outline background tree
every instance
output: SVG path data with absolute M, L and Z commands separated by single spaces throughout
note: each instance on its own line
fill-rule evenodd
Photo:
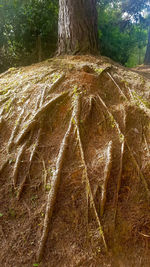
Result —
M 142 17 L 146 17 L 146 15 L 147 12 L 147 18 L 146 18 L 147 24 L 148 35 L 147 42 L 146 55 L 145 53 L 144 63 L 146 64 L 150 64 L 150 20 L 148 15 L 150 11 L 150 1 L 148 0 L 136 0 L 138 1 L 131 0 L 127 0 L 122 2 L 122 10 L 128 14 L 129 14 L 131 20 L 132 19 L 134 18 L 137 21 L 141 20 Z M 143 12 L 144 10 L 145 12 Z

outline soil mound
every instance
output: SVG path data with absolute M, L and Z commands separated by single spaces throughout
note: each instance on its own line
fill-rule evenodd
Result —
M 106 58 L 87 56 L 67 56 L 52 59 L 41 63 L 16 69 L 12 68 L 0 75 L 0 256 L 1 266 L 43 266 L 47 267 L 60 266 L 149 266 L 150 258 L 150 151 L 150 90 L 149 79 L 139 74 L 124 68 Z

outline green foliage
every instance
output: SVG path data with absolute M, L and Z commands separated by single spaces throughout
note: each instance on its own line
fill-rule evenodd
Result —
M 39 48 L 41 51 L 41 59 L 44 59 L 50 56 L 56 50 L 57 34 L 58 6 L 58 0 L 42 0 L 44 1 L 36 0 L 14 0 L 8 1 L 4 0 L 0 0 L 0 61 L 0 71 L 6 69 L 10 66 L 14 66 L 30 64 L 38 61 L 39 53 Z M 38 42 L 40 37 L 40 48 Z
M 0 0 L 0 73 L 12 66 L 28 65 L 45 59 L 53 55 L 57 46 L 58 0 Z M 146 15 L 148 12 L 149 0 L 126 0 L 122 1 L 116 0 L 97 0 L 98 18 L 98 26 L 100 49 L 100 53 L 126 66 L 131 67 L 143 63 L 146 48 L 148 32 L 148 29 L 150 21 Z M 145 11 L 142 13 L 143 8 Z
M 120 63 L 127 66 L 132 67 L 138 64 L 142 64 L 143 63 L 146 44 L 147 38 L 147 31 L 144 23 L 140 21 L 138 23 L 134 21 L 126 20 L 123 15 L 120 5 L 118 5 L 116 0 L 116 5 L 108 4 L 104 9 L 98 8 L 98 26 L 99 32 L 100 46 L 101 54 L 107 56 Z

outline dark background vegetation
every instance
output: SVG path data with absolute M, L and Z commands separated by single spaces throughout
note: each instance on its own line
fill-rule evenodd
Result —
M 48 58 L 54 55 L 57 47 L 58 10 L 58 0 L 0 0 L 0 72 L 5 71 L 7 68 L 31 64 Z M 148 39 L 148 35 L 150 20 L 147 5 L 149 1 L 143 0 L 128 0 L 120 1 L 116 0 L 112 1 L 108 0 L 98 0 L 97 6 L 98 12 L 98 26 L 100 49 L 101 55 L 105 55 L 122 64 L 129 67 L 132 67 L 143 63 Z

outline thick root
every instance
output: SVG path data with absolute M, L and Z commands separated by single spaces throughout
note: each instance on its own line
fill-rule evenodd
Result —
M 100 220 L 96 209 L 92 192 L 88 176 L 87 168 L 85 160 L 83 148 L 81 139 L 80 135 L 79 124 L 80 104 L 80 100 L 79 96 L 76 96 L 75 102 L 74 104 L 76 108 L 75 109 L 76 113 L 75 111 L 74 118 L 75 124 L 77 136 L 77 138 L 79 145 L 81 156 L 82 163 L 84 167 L 84 177 L 86 182 L 87 190 L 87 199 L 90 198 L 90 203 L 93 209 L 96 219 L 99 229 L 100 236 L 102 237 L 105 249 L 108 250 L 104 234 Z
M 52 179 L 51 185 L 51 189 L 48 196 L 46 211 L 44 222 L 43 231 L 41 239 L 39 244 L 39 248 L 37 254 L 37 260 L 39 263 L 41 259 L 43 254 L 44 249 L 48 234 L 50 225 L 50 221 L 52 217 L 54 207 L 56 199 L 59 186 L 60 182 L 60 176 L 63 163 L 68 142 L 72 127 L 72 118 L 71 118 L 68 129 L 63 139 L 60 149 L 56 165 L 56 170 Z
M 17 200 L 19 200 L 23 191 L 25 184 L 27 180 L 27 178 L 29 174 L 29 171 L 24 177 L 24 178 L 20 186 L 19 187 L 17 194 Z
M 143 132 L 143 135 L 146 147 L 149 157 L 150 157 L 150 151 L 147 140 L 146 136 Z
M 108 71 L 107 74 L 113 82 L 117 88 L 119 92 L 126 101 L 128 101 L 127 97 L 125 95 L 118 84 L 116 82 L 112 76 Z
M 53 93 L 55 90 L 65 78 L 65 75 L 67 74 L 63 73 L 50 87 L 48 90 L 48 94 L 51 93 Z
M 107 152 L 106 160 L 106 164 L 104 172 L 104 182 L 102 186 L 101 198 L 100 209 L 100 216 L 102 217 L 103 215 L 106 201 L 107 187 L 108 182 L 110 175 L 111 168 L 112 164 L 112 152 L 113 144 L 111 140 L 108 145 Z
M 116 220 L 117 213 L 118 201 L 119 193 L 121 185 L 122 170 L 123 166 L 123 158 L 125 145 L 125 141 L 123 141 L 121 147 L 120 161 L 119 174 L 118 172 L 117 183 L 117 189 L 115 203 L 114 219 L 114 226 L 115 228 Z
M 21 161 L 22 156 L 27 144 L 27 140 L 21 147 L 18 153 L 15 164 L 13 174 L 13 183 L 14 187 L 16 187 L 18 172 Z
M 85 161 L 83 149 L 81 140 L 80 136 L 80 132 L 78 126 L 77 127 L 77 136 L 79 144 L 80 151 L 81 155 L 82 162 L 84 167 L 84 177 L 86 182 L 87 190 L 87 199 L 89 196 L 90 200 L 90 204 L 93 209 L 95 216 L 98 226 L 100 235 L 102 237 L 105 249 L 107 250 L 105 251 L 108 251 L 108 247 L 107 246 L 106 241 L 102 227 L 97 211 L 95 205 L 93 196 L 89 180 L 87 171 L 87 167 Z

